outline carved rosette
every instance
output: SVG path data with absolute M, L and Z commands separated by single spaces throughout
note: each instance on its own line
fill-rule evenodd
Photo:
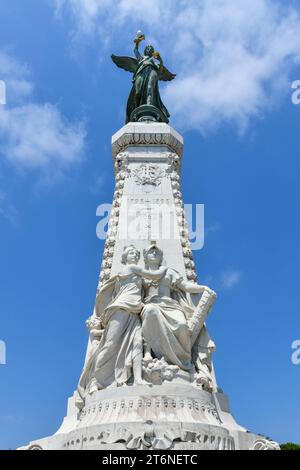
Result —
M 109 225 L 105 243 L 101 268 L 99 279 L 98 290 L 99 290 L 101 284 L 110 278 L 115 245 L 119 222 L 120 212 L 120 206 L 126 178 L 130 175 L 128 167 L 128 153 L 123 152 L 118 155 L 115 160 L 114 171 L 115 169 L 115 190 L 113 198 L 112 208 L 109 221 Z

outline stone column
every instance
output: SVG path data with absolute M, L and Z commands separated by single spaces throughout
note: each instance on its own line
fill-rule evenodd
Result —
M 183 138 L 169 125 L 162 123 L 129 123 L 116 133 L 112 139 L 112 146 L 116 183 L 108 234 L 103 255 L 103 259 L 100 276 L 100 284 L 121 269 L 121 254 L 125 245 L 133 244 L 141 251 L 148 246 L 151 240 L 155 240 L 164 253 L 164 260 L 165 264 L 177 270 L 186 279 L 196 281 L 195 265 L 188 237 L 188 233 L 184 213 L 180 182 L 183 147 Z M 134 222 L 134 215 L 139 221 L 139 225 Z M 135 225 L 138 230 L 134 230 Z

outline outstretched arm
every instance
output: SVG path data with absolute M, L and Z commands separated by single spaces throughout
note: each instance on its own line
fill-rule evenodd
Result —
M 139 46 L 140 42 L 142 42 L 145 38 L 145 37 L 140 31 L 137 33 L 138 35 L 136 39 L 134 39 L 135 46 L 134 51 L 135 56 L 139 61 L 142 57 L 142 56 L 139 51 Z
M 193 294 L 203 293 L 206 291 L 210 292 L 210 293 L 215 295 L 214 291 L 209 288 L 209 287 L 201 285 L 195 284 L 195 283 L 182 280 L 178 286 L 180 288 L 186 292 Z
M 138 60 L 142 57 L 139 51 L 139 43 L 137 43 L 139 42 L 135 43 L 134 53 L 136 57 Z
M 160 267 L 158 270 L 154 271 L 149 271 L 142 268 L 138 266 L 131 266 L 132 273 L 133 272 L 147 279 L 152 280 L 158 280 L 162 278 L 166 272 L 167 268 L 165 267 Z

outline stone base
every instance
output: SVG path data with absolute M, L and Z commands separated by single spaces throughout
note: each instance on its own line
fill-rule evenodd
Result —
M 161 110 L 152 105 L 142 105 L 134 110 L 131 114 L 130 117 L 130 122 L 143 122 L 147 123 L 152 122 L 161 122 L 168 123 L 169 121 L 167 117 Z
M 118 388 L 112 387 L 95 393 L 88 397 L 86 405 L 80 414 L 74 404 L 74 396 L 69 401 L 68 414 L 58 432 L 50 437 L 31 442 L 30 445 L 20 449 L 63 450 L 111 450 L 115 449 L 122 450 L 130 449 L 137 450 L 153 449 L 172 450 L 223 450 L 248 449 L 253 448 L 259 437 L 247 431 L 236 423 L 229 411 L 227 397 L 222 393 L 212 393 L 206 392 L 192 385 L 173 384 L 166 384 L 157 386 L 129 386 Z

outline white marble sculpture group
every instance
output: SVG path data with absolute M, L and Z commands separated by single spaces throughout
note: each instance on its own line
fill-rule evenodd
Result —
M 133 245 L 124 248 L 122 256 L 123 270 L 104 283 L 97 296 L 94 314 L 87 323 L 91 336 L 91 341 L 87 359 L 79 384 L 76 404 L 80 410 L 84 405 L 86 395 L 110 386 L 122 386 L 127 384 L 142 385 L 156 384 L 151 378 L 151 369 L 156 365 L 156 377 L 161 365 L 161 375 L 169 373 L 168 380 L 172 381 L 175 371 L 183 371 L 190 376 L 192 382 L 201 385 L 206 391 L 213 391 L 214 387 L 211 374 L 210 351 L 214 351 L 214 344 L 209 337 L 204 322 L 216 297 L 215 293 L 210 288 L 187 281 L 174 269 L 162 266 L 163 253 L 156 244 L 151 244 L 143 251 L 145 268 L 139 267 L 140 253 Z M 201 294 L 201 300 L 195 307 L 187 297 L 187 293 L 194 294 Z M 206 358 L 202 353 L 202 349 L 206 350 Z

